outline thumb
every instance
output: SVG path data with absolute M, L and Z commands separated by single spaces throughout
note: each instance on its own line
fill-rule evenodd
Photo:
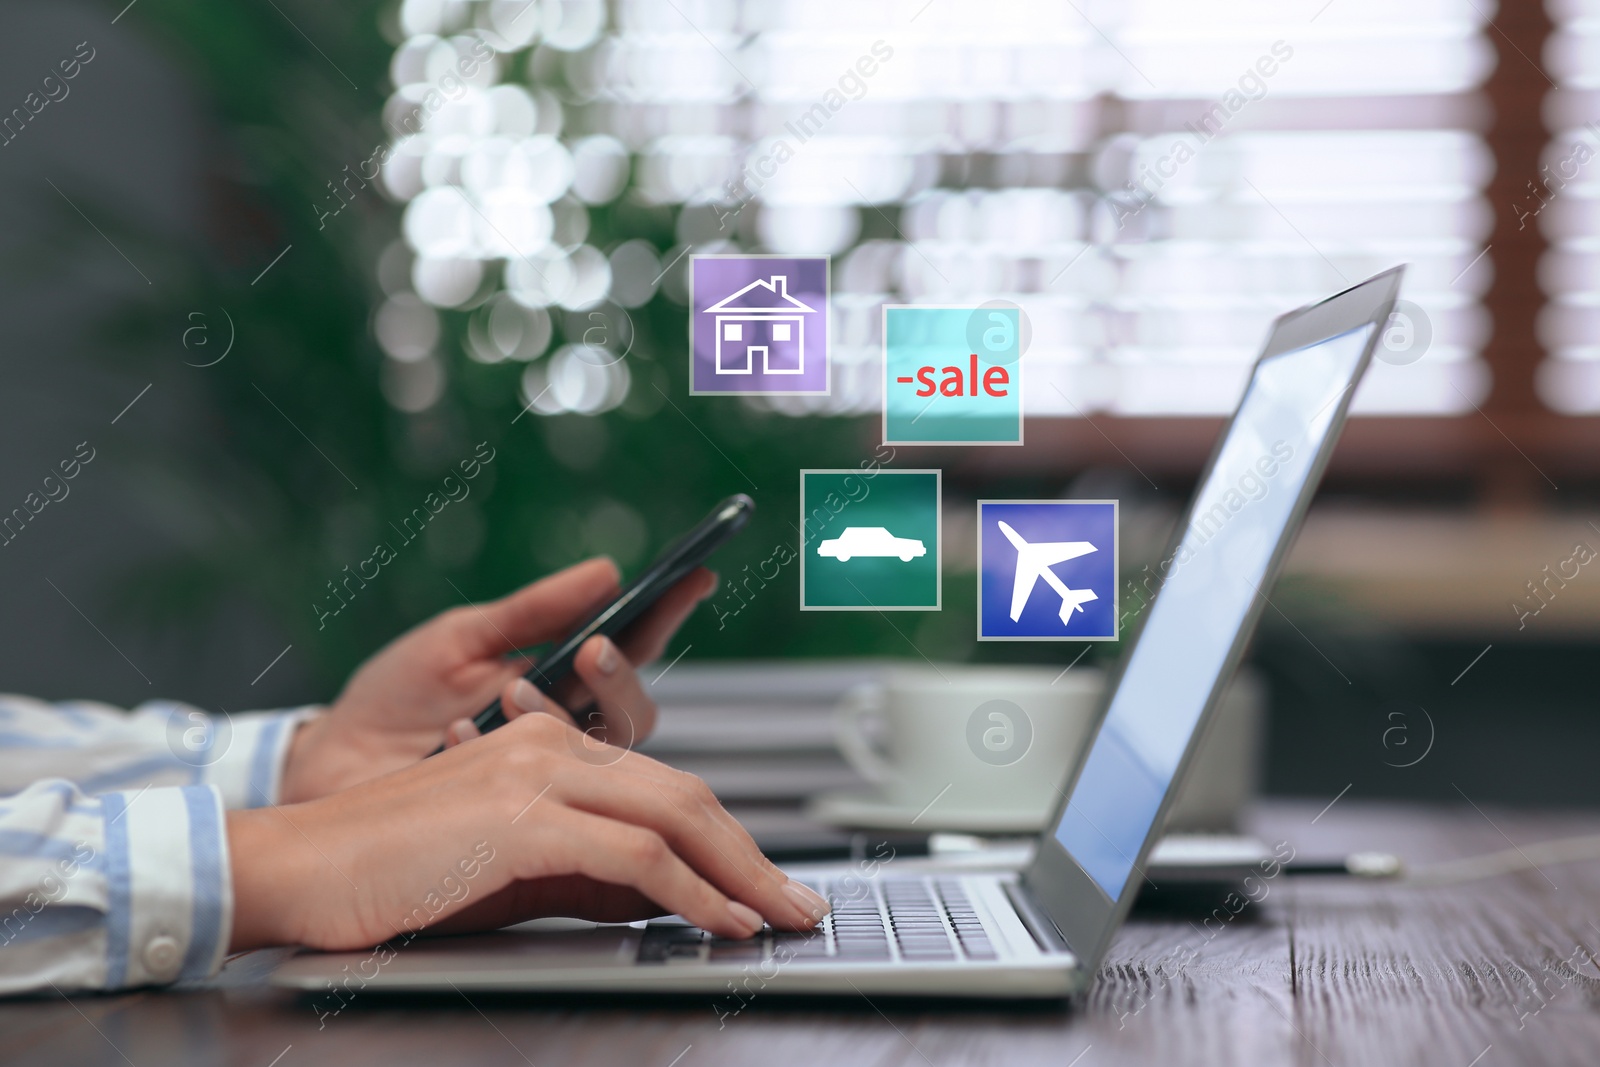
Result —
M 480 732 L 472 720 L 464 718 L 453 721 L 447 730 L 444 745 L 445 749 L 452 748 L 464 742 L 480 736 Z
M 576 721 L 566 709 L 542 693 L 526 678 L 518 677 L 503 688 L 500 697 L 502 710 L 508 722 L 524 714 L 549 714 L 576 728 Z
M 561 637 L 602 606 L 619 591 L 619 571 L 611 560 L 601 557 L 582 562 L 539 580 L 500 599 L 484 604 L 461 616 L 465 638 L 476 655 L 496 655 Z

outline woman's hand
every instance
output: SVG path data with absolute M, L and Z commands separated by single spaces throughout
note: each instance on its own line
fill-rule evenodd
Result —
M 777 929 L 809 929 L 828 911 L 822 899 L 772 865 L 701 780 L 627 750 L 596 741 L 553 715 L 524 715 L 497 731 L 395 772 L 311 803 L 229 812 L 228 829 L 235 904 L 232 951 L 289 943 L 334 950 L 366 947 L 424 927 L 447 932 L 490 929 L 539 916 L 562 915 L 616 923 L 674 912 L 722 937 L 748 938 L 766 921 Z
M 593 559 L 566 569 L 494 602 L 450 609 L 396 639 L 359 668 L 329 711 L 298 729 L 285 768 L 281 793 L 286 804 L 322 797 L 421 760 L 446 739 L 449 725 L 478 713 L 503 689 L 506 717 L 543 710 L 571 722 L 566 710 L 520 678 L 531 663 L 509 653 L 564 636 L 619 592 L 618 572 L 611 560 Z M 594 702 L 603 717 L 597 737 L 630 746 L 650 734 L 657 712 L 632 666 L 660 657 L 670 637 L 717 582 L 703 567 L 683 579 L 631 628 L 621 648 L 603 636 L 589 640 L 575 659 L 576 680 L 560 694 L 567 707 L 578 709 Z M 456 727 L 454 740 L 476 733 Z

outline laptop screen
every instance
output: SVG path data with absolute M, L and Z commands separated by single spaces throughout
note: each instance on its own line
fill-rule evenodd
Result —
M 1248 611 L 1261 585 L 1340 406 L 1337 402 L 1355 378 L 1372 326 L 1367 325 L 1308 346 L 1269 357 L 1258 363 L 1231 428 L 1204 483 L 1198 488 L 1188 527 L 1171 556 L 1153 567 L 1134 599 L 1154 597 L 1144 627 L 1054 833 L 1057 840 L 1111 900 L 1119 898 Z

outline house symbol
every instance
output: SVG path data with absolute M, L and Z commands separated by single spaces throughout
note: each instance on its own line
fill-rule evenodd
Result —
M 804 373 L 804 314 L 814 314 L 818 310 L 787 294 L 787 276 L 777 275 L 767 279 L 758 279 L 700 312 L 714 316 L 716 375 L 754 374 L 759 360 L 761 373 L 769 375 L 798 375 Z

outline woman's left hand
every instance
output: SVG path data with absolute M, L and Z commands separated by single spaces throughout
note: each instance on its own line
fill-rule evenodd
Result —
M 284 772 L 281 799 L 285 804 L 315 799 L 418 761 L 444 742 L 454 743 L 476 734 L 469 721 L 532 664 L 511 652 L 563 637 L 619 592 L 619 572 L 611 560 L 598 558 L 575 565 L 493 602 L 451 609 L 408 631 L 357 669 L 332 707 L 298 729 Z M 592 732 L 611 745 L 629 748 L 652 732 L 658 712 L 633 667 L 660 657 L 673 633 L 716 585 L 716 577 L 702 567 L 683 579 L 629 629 L 620 647 L 604 636 L 590 639 L 575 659 L 575 680 L 563 689 L 560 705 L 524 681 L 513 689 L 516 699 L 504 706 L 507 718 L 542 711 L 572 722 L 570 711 L 595 705 L 601 724 Z

